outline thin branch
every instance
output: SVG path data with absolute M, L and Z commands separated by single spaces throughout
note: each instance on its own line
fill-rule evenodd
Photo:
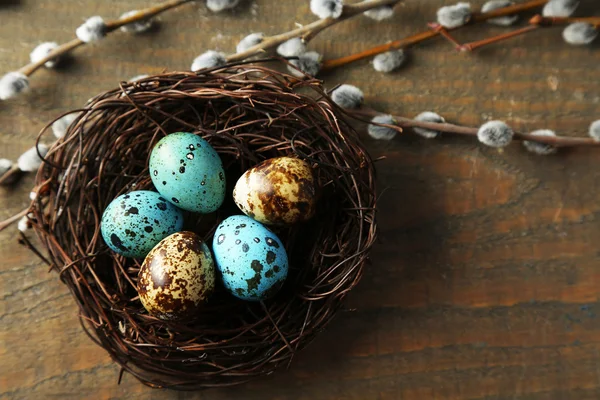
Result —
M 574 18 L 568 17 L 544 17 L 540 15 L 536 15 L 529 20 L 529 25 L 525 27 L 478 41 L 467 43 L 456 48 L 465 51 L 471 51 L 484 46 L 497 43 L 505 40 L 531 32 L 539 28 L 557 26 L 562 25 L 566 25 L 578 22 L 590 23 L 597 30 L 600 26 L 600 17 L 578 17 Z
M 391 50 L 409 47 L 435 37 L 440 33 L 432 30 L 428 30 L 405 38 L 391 42 L 368 49 L 355 54 L 334 59 L 324 61 L 320 71 L 324 71 L 347 65 L 347 64 L 377 55 Z
M 479 129 L 480 128 L 463 126 L 449 123 L 440 123 L 420 121 L 400 116 L 391 115 L 398 126 L 402 128 L 422 128 L 440 132 L 457 134 L 476 137 Z M 546 144 L 556 147 L 572 147 L 595 146 L 600 146 L 600 142 L 592 138 L 585 138 L 558 136 L 538 136 L 526 133 L 515 132 L 513 136 L 514 140 L 528 141 Z M 352 110 L 351 115 L 356 115 L 369 117 L 385 114 L 374 110 L 366 109 Z
M 535 25 L 528 25 L 528 26 L 495 36 L 477 41 L 467 43 L 457 46 L 457 50 L 464 51 L 473 51 L 481 47 L 499 42 L 508 39 L 526 34 L 538 29 L 541 26 Z
M 352 62 L 371 57 L 388 51 L 402 48 L 406 48 L 439 36 L 440 31 L 427 30 L 410 36 L 365 50 L 355 54 L 339 58 L 324 61 L 321 70 L 324 71 L 346 65 Z M 475 13 L 465 26 L 449 29 L 445 29 L 445 32 L 459 29 L 466 26 L 486 21 L 490 19 L 517 14 L 539 8 L 545 5 L 550 0 L 531 0 L 524 3 L 498 9 L 484 13 Z
M 168 10 L 172 9 L 195 0 L 171 0 L 162 4 L 154 6 L 141 10 L 137 13 L 126 18 L 113 20 L 106 23 L 106 32 L 107 34 L 123 26 L 136 22 L 146 20 Z M 77 38 L 58 47 L 36 62 L 26 65 L 17 71 L 27 76 L 31 75 L 37 70 L 44 66 L 45 63 L 68 53 L 81 46 L 87 44 Z
M 588 23 L 595 27 L 596 29 L 600 27 L 600 17 L 546 17 L 539 15 L 532 17 L 529 22 L 532 24 L 546 26 L 566 25 L 574 23 L 581 22 Z
M 12 224 L 18 221 L 23 217 L 28 214 L 29 210 L 29 208 L 27 208 L 3 221 L 0 222 L 0 232 L 2 231 Z
M 22 171 L 20 170 L 16 164 L 15 164 L 7 171 L 1 176 L 0 177 L 0 186 L 7 185 L 14 183 L 18 176 Z
M 432 22 L 427 24 L 429 28 L 443 37 L 457 48 L 461 47 L 462 45 L 448 32 L 447 28 L 444 27 L 440 24 L 436 22 Z
M 298 37 L 302 37 L 305 42 L 309 41 L 313 38 L 320 32 L 332 26 L 345 20 L 361 14 L 371 9 L 382 6 L 389 5 L 394 5 L 400 2 L 400 0 L 365 0 L 359 3 L 344 6 L 342 15 L 336 19 L 330 18 L 320 19 L 309 24 L 284 33 L 264 38 L 262 42 L 249 48 L 243 52 L 230 55 L 226 57 L 227 62 L 240 61 L 276 47 L 280 44 L 290 39 Z

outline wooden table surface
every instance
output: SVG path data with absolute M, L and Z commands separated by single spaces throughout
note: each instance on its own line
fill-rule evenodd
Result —
M 290 369 L 238 388 L 189 393 L 149 389 L 127 374 L 117 386 L 118 367 L 84 335 L 78 323 L 76 307 L 65 287 L 31 253 L 17 244 L 16 226 L 0 234 L 0 399 L 261 399 L 600 399 L 600 260 L 597 244 L 600 240 L 600 150 L 570 150 L 548 158 L 531 155 L 516 143 L 502 152 L 480 146 L 470 139 L 447 136 L 430 142 L 407 134 L 388 143 L 364 139 L 373 157 L 387 157 L 379 165 L 379 242 L 372 252 L 372 265 L 342 311 L 323 334 L 297 358 Z M 436 110 L 449 120 L 477 126 L 489 118 L 504 119 L 521 131 L 545 127 L 572 135 L 585 135 L 590 122 L 600 117 L 599 44 L 582 49 L 563 44 L 559 30 L 547 30 L 472 54 L 458 54 L 445 41 L 437 40 L 411 51 L 409 66 L 388 76 L 377 73 L 365 61 L 323 76 L 328 87 L 345 82 L 364 88 L 367 103 L 379 109 L 410 116 L 425 110 Z M 61 112 L 81 106 L 89 97 L 137 74 L 188 68 L 195 56 L 208 49 L 232 50 L 239 39 L 252 31 L 276 33 L 313 20 L 306 0 L 248 2 L 234 13 L 210 14 L 201 1 L 162 15 L 160 29 L 138 37 L 117 33 L 94 45 L 79 49 L 66 68 L 34 74 L 29 94 L 0 104 L 0 157 L 16 157 L 33 142 L 42 125 Z M 149 6 L 150 0 L 110 1 L 82 0 L 0 1 L 0 72 L 12 71 L 27 62 L 29 51 L 43 40 L 68 41 L 84 18 L 98 14 L 112 19 L 127 10 Z M 393 20 L 377 23 L 358 17 L 321 34 L 310 46 L 329 57 L 340 56 L 421 30 L 447 0 L 406 0 Z M 29 176 L 13 189 L 0 189 L 2 220 L 26 207 L 32 180 Z M 485 25 L 460 31 L 459 38 L 481 38 L 504 29 Z M 600 10 L 595 0 L 582 6 L 597 16 Z

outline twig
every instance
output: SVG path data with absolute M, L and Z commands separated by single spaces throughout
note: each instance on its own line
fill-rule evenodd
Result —
M 106 32 L 107 34 L 125 25 L 148 19 L 161 13 L 187 3 L 195 0 L 171 0 L 162 4 L 154 6 L 141 10 L 137 13 L 126 18 L 113 20 L 106 23 Z M 77 38 L 63 44 L 50 52 L 43 58 L 34 63 L 26 65 L 17 71 L 23 74 L 29 76 L 42 67 L 45 63 L 58 57 L 66 54 L 86 43 Z
M 594 26 L 596 29 L 600 27 L 600 17 L 545 17 L 541 15 L 536 15 L 530 19 L 529 23 L 532 24 L 546 26 L 567 25 L 573 23 L 581 22 L 588 23 Z
M 438 36 L 441 32 L 437 31 L 428 30 L 410 36 L 365 50 L 355 54 L 335 59 L 327 60 L 323 62 L 321 70 L 324 71 L 346 65 L 352 62 L 371 57 L 391 50 L 409 47 Z M 466 26 L 486 21 L 490 19 L 517 14 L 539 8 L 546 4 L 549 0 L 531 0 L 524 3 L 498 9 L 485 13 L 480 13 L 474 14 Z M 458 28 L 446 29 L 446 31 L 454 31 L 463 27 L 456 27 Z
M 20 170 L 16 164 L 15 164 L 6 172 L 1 176 L 0 177 L 0 186 L 9 185 L 13 183 L 14 183 L 18 176 L 22 171 Z
M 442 36 L 449 41 L 449 42 L 457 47 L 461 47 L 461 44 L 452 36 L 450 34 L 447 29 L 448 28 L 445 28 L 440 24 L 436 22 L 431 22 L 433 23 L 428 23 L 428 27 L 433 31 L 438 33 L 438 34 Z
M 243 52 L 230 55 L 226 57 L 227 62 L 240 61 L 276 47 L 280 44 L 292 38 L 301 37 L 306 43 L 313 38 L 320 32 L 338 23 L 377 7 L 388 5 L 394 5 L 400 2 L 400 0 L 365 0 L 359 3 L 350 5 L 345 5 L 341 16 L 337 19 L 329 18 L 317 20 L 309 24 L 284 33 L 264 38 L 262 42 L 249 48 Z
M 529 20 L 530 25 L 513 31 L 495 36 L 485 39 L 464 44 L 458 47 L 459 50 L 467 51 L 471 51 L 484 46 L 497 43 L 501 41 L 528 33 L 542 27 L 548 27 L 572 24 L 570 23 L 583 22 L 588 23 L 596 29 L 600 28 L 600 17 L 577 17 L 573 18 L 569 17 L 544 17 L 541 15 L 536 15 Z
M 476 136 L 480 128 L 470 127 L 447 123 L 440 123 L 420 121 L 400 116 L 392 115 L 393 118 L 398 126 L 405 128 L 420 128 L 447 133 L 471 136 Z M 600 146 L 600 142 L 592 138 L 585 138 L 558 136 L 538 136 L 526 133 L 515 132 L 513 136 L 514 140 L 528 141 L 546 144 L 556 147 L 572 147 L 595 146 Z M 375 110 L 367 109 L 352 110 L 351 115 L 356 115 L 368 117 L 372 117 L 384 114 Z
M 537 30 L 541 26 L 535 25 L 528 25 L 528 26 L 518 29 L 502 34 L 488 38 L 463 44 L 458 46 L 456 50 L 465 51 L 473 51 L 481 47 L 502 41 L 511 38 L 518 36 Z
M 12 224 L 16 222 L 29 213 L 29 208 L 27 208 L 16 214 L 14 215 L 5 220 L 0 222 L 0 232 L 2 231 Z

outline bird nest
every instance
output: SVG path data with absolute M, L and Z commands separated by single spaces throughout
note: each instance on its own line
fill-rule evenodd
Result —
M 120 365 L 146 385 L 186 390 L 238 384 L 288 365 L 297 351 L 306 346 L 332 319 L 347 294 L 358 283 L 376 234 L 374 172 L 372 163 L 342 109 L 333 104 L 317 79 L 300 79 L 263 67 L 238 64 L 208 71 L 167 73 L 128 83 L 91 99 L 68 129 L 67 135 L 52 147 L 36 177 L 38 196 L 32 205 L 35 229 L 47 251 L 46 260 L 70 290 L 80 309 L 80 319 L 86 333 Z M 263 302 L 243 302 L 219 288 L 194 319 L 175 322 L 160 320 L 148 314 L 141 304 L 135 287 L 142 260 L 124 258 L 110 251 L 101 238 L 100 221 L 103 211 L 114 198 L 131 190 L 153 189 L 148 170 L 149 155 L 156 142 L 167 134 L 179 131 L 194 132 L 206 139 L 220 155 L 227 174 L 227 200 L 217 212 L 209 215 L 186 214 L 185 230 L 196 232 L 209 244 L 219 221 L 239 212 L 231 198 L 232 186 L 245 170 L 268 158 L 292 154 L 312 164 L 322 191 L 316 216 L 304 224 L 274 229 L 289 253 L 290 269 L 286 283 L 276 296 Z

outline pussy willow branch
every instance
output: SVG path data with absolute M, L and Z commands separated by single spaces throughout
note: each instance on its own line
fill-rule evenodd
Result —
M 125 25 L 148 19 L 161 13 L 166 11 L 194 1 L 195 0 L 171 0 L 162 4 L 143 9 L 133 15 L 126 18 L 113 20 L 106 23 L 106 34 L 112 32 Z M 46 62 L 68 53 L 78 47 L 85 45 L 86 43 L 77 38 L 61 45 L 52 51 L 45 57 L 36 62 L 26 65 L 17 71 L 27 76 L 31 75 L 37 70 L 41 68 Z
M 302 37 L 306 43 L 313 38 L 320 32 L 332 26 L 345 20 L 361 14 L 371 9 L 382 6 L 389 5 L 395 5 L 402 0 L 366 0 L 356 4 L 345 5 L 341 16 L 337 19 L 329 18 L 317 20 L 309 24 L 284 33 L 264 38 L 262 42 L 242 52 L 230 55 L 226 57 L 227 62 L 231 62 L 240 61 L 276 47 L 280 44 L 292 38 Z
M 17 165 L 13 165 L 12 167 L 1 176 L 0 177 L 0 186 L 9 184 L 14 182 L 14 181 L 18 175 L 21 171 L 18 167 Z
M 449 123 L 440 123 L 420 121 L 400 116 L 391 115 L 396 122 L 396 125 L 402 128 L 422 128 L 442 132 L 477 137 L 479 128 L 463 126 Z M 600 146 L 600 142 L 590 138 L 585 138 L 558 136 L 538 136 L 526 133 L 515 132 L 513 136 L 514 140 L 528 141 L 546 144 L 556 147 L 572 147 L 595 146 Z M 349 115 L 372 117 L 385 114 L 375 110 L 369 109 L 359 109 L 349 111 Z
M 537 25 L 530 25 L 508 32 L 488 38 L 480 40 L 462 44 L 457 45 L 456 49 L 462 51 L 473 51 L 481 47 L 519 36 L 536 30 L 541 27 Z
M 436 37 L 442 34 L 443 30 L 429 30 L 412 35 L 411 36 L 367 49 L 355 54 L 339 58 L 324 61 L 321 68 L 322 71 L 328 70 L 343 66 L 356 61 L 367 58 L 392 50 L 406 48 Z M 512 15 L 540 8 L 546 4 L 549 0 L 531 0 L 524 3 L 498 9 L 485 13 L 478 13 L 474 14 L 468 24 L 463 26 L 451 29 L 445 29 L 445 31 L 452 31 L 470 25 L 486 21 L 494 18 Z
M 596 28 L 600 28 L 600 17 L 545 17 L 541 15 L 536 15 L 529 20 L 530 24 L 546 26 L 566 25 L 574 23 L 581 22 L 588 23 L 592 25 Z
M 20 212 L 10 217 L 5 220 L 0 222 L 0 232 L 2 231 L 12 224 L 15 223 L 28 214 L 30 208 L 26 208 Z
M 538 28 L 565 25 L 578 22 L 583 22 L 591 24 L 597 30 L 600 26 L 600 17 L 544 17 L 540 15 L 536 15 L 529 20 L 529 25 L 525 27 L 502 34 L 481 40 L 463 44 L 457 47 L 457 49 L 465 51 L 472 51 L 481 47 L 492 44 L 531 32 L 538 29 Z
M 265 51 L 271 49 L 288 40 L 297 37 L 301 37 L 307 42 L 323 30 L 345 20 L 361 14 L 373 8 L 386 5 L 395 5 L 402 0 L 366 0 L 359 3 L 345 6 L 342 15 L 336 19 L 328 18 L 315 21 L 305 26 L 286 32 L 266 38 L 259 44 L 254 46 L 243 52 L 234 54 L 227 57 L 227 62 L 240 61 Z M 129 17 L 110 21 L 106 23 L 107 28 L 106 31 L 107 34 L 125 25 L 150 18 L 168 10 L 196 0 L 171 0 L 162 4 L 144 9 Z M 68 53 L 81 46 L 85 45 L 86 43 L 77 38 L 72 40 L 59 46 L 37 62 L 26 65 L 18 70 L 25 75 L 29 76 L 42 67 L 46 62 Z

